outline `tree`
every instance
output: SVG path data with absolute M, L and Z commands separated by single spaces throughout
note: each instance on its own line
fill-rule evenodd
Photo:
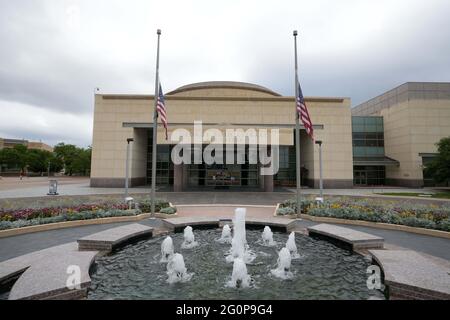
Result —
M 441 139 L 437 144 L 438 150 L 438 154 L 436 158 L 432 160 L 430 164 L 425 169 L 428 175 L 429 173 L 437 183 L 444 183 L 450 181 L 450 137 Z
M 74 173 L 77 173 L 85 176 L 89 173 L 91 165 L 91 149 L 90 146 L 87 150 L 82 148 L 78 149 L 78 152 L 72 163 L 72 169 Z
M 6 148 L 0 151 L 0 165 L 5 166 L 12 169 L 18 169 L 22 172 L 24 172 L 27 166 L 28 162 L 28 148 L 23 145 L 17 145 L 12 148 Z
M 16 158 L 15 163 L 20 170 L 24 173 L 28 163 L 28 147 L 24 145 L 15 145 L 13 148 L 13 152 Z
M 56 158 L 60 160 L 63 164 L 65 170 L 65 174 L 71 175 L 70 176 L 74 173 L 72 165 L 74 160 L 76 157 L 78 152 L 78 148 L 74 145 L 69 144 L 67 145 L 63 143 L 58 143 L 54 148 L 54 152 L 56 156 Z
M 89 173 L 91 161 L 91 148 L 86 149 L 82 148 L 79 148 L 74 145 L 61 143 L 55 146 L 54 151 L 56 157 L 63 165 L 65 170 L 65 174 L 71 176 L 74 174 L 86 175 Z
M 42 174 L 50 169 L 50 173 L 51 172 L 58 172 L 62 170 L 63 166 L 61 160 L 56 157 L 54 153 L 45 150 L 29 149 L 28 152 L 28 170 L 32 172 L 38 173 L 38 172 Z M 49 167 L 50 164 L 50 168 Z
M 28 151 L 28 170 L 32 172 L 40 173 L 47 172 L 49 164 L 49 162 L 52 156 L 52 153 L 44 150 L 31 149 L 29 150 Z

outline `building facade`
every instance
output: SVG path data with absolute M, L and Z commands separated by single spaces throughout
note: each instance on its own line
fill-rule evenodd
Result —
M 14 148 L 14 146 L 18 145 L 22 145 L 26 146 L 30 149 L 44 150 L 46 151 L 53 152 L 53 148 L 50 146 L 42 142 L 32 142 L 27 140 L 13 139 L 4 138 L 0 138 L 0 150 L 1 150 L 5 148 Z
M 163 128 L 158 126 L 157 183 L 160 187 L 166 186 L 176 191 L 214 188 L 240 189 L 272 191 L 275 186 L 295 187 L 296 181 L 294 133 L 295 121 L 295 98 L 282 96 L 266 88 L 252 84 L 233 82 L 208 82 L 185 86 L 165 95 L 169 121 L 169 137 L 174 130 L 182 128 L 192 133 L 194 121 L 202 121 L 203 130 L 215 129 L 225 134 L 226 129 L 259 130 L 279 129 L 280 171 L 274 176 L 263 176 L 260 171 L 261 165 L 250 164 L 247 158 L 244 164 L 226 165 L 219 164 L 211 165 L 201 164 L 173 165 L 170 154 L 175 144 L 170 141 L 166 141 Z M 127 139 L 133 138 L 131 157 L 130 182 L 133 186 L 149 184 L 151 180 L 153 96 L 107 95 L 96 95 L 95 105 L 91 181 L 91 187 L 120 187 L 124 185 Z M 319 98 L 306 98 L 311 117 L 314 123 L 316 139 L 323 141 L 324 167 L 324 185 L 328 188 L 347 188 L 353 186 L 352 140 L 350 98 Z M 303 184 L 313 187 L 319 186 L 319 161 L 317 145 L 301 129 L 301 160 Z M 195 146 L 203 149 L 211 142 L 203 136 L 202 146 Z M 247 154 L 259 145 L 247 145 Z
M 385 184 L 396 186 L 412 187 L 433 186 L 433 181 L 423 173 L 426 163 L 436 156 L 437 149 L 436 144 L 440 139 L 450 136 L 450 83 L 406 83 L 352 109 L 352 114 L 360 119 L 366 117 L 378 117 L 383 119 L 384 143 L 384 152 L 387 158 L 395 161 L 392 165 L 385 166 Z
M 352 109 L 350 99 L 337 97 L 309 97 L 306 101 L 315 130 L 315 139 L 322 141 L 324 188 L 349 188 L 356 186 L 392 185 L 414 187 L 421 187 L 428 181 L 423 175 L 423 164 L 436 154 L 436 144 L 442 137 L 450 136 L 450 84 L 408 83 Z M 271 90 L 257 85 L 237 82 L 204 82 L 185 86 L 165 94 L 169 123 L 169 138 L 175 130 L 182 129 L 195 136 L 194 122 L 201 121 L 203 130 L 213 129 L 225 136 L 228 129 L 255 130 L 279 130 L 279 171 L 274 175 L 261 175 L 263 165 L 250 162 L 252 151 L 261 149 L 260 143 L 244 143 L 245 160 L 238 164 L 208 163 L 203 162 L 177 165 L 173 163 L 171 154 L 177 141 L 166 140 L 163 127 L 158 125 L 156 184 L 161 188 L 175 191 L 192 190 L 210 190 L 214 189 L 272 191 L 276 187 L 296 187 L 295 126 L 295 98 L 282 96 Z M 152 174 L 152 125 L 154 97 L 149 95 L 115 95 L 97 94 L 95 100 L 91 179 L 91 187 L 124 187 L 128 139 L 132 137 L 130 161 L 130 186 L 150 185 Z M 303 185 L 317 188 L 319 184 L 319 148 L 301 129 L 301 176 Z M 200 143 L 192 144 L 192 150 L 204 151 L 212 142 L 210 137 L 201 134 Z M 242 142 L 236 140 L 225 143 L 223 149 L 233 145 L 236 151 Z

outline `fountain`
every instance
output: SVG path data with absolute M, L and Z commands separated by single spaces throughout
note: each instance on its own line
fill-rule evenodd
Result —
M 262 236 L 263 244 L 266 246 L 275 246 L 276 244 L 273 239 L 273 233 L 270 228 L 271 227 L 266 226 L 264 229 Z
M 278 264 L 276 269 L 271 270 L 272 275 L 279 278 L 284 279 L 291 279 L 293 278 L 293 274 L 290 270 L 291 266 L 291 252 L 285 246 L 279 253 L 279 255 L 277 263 Z
M 233 221 L 234 227 L 234 236 L 238 241 L 240 243 L 245 246 L 247 244 L 246 235 L 246 209 L 244 208 L 237 208 L 235 211 L 235 217 Z
M 231 229 L 229 225 L 225 225 L 223 228 L 221 237 L 218 241 L 222 243 L 226 243 L 231 244 L 232 240 L 232 238 Z
M 168 278 L 167 282 L 171 284 L 179 282 L 186 282 L 190 280 L 192 276 L 192 274 L 188 274 L 185 265 L 184 259 L 182 255 L 178 253 L 175 253 L 171 259 L 169 261 L 167 265 L 167 272 Z
M 174 247 L 172 238 L 169 236 L 162 242 L 161 247 L 161 262 L 165 263 L 169 261 L 172 257 L 174 254 Z
M 221 237 L 222 229 L 213 228 L 209 230 L 195 230 L 195 240 L 202 244 L 201 250 L 183 250 L 182 255 L 174 253 L 172 245 L 176 244 L 175 253 L 184 240 L 183 232 L 138 242 L 96 259 L 96 266 L 91 275 L 92 282 L 88 292 L 88 299 L 141 299 L 145 300 L 174 299 L 198 299 L 251 300 L 260 299 L 267 300 L 290 299 L 361 299 L 365 300 L 372 296 L 383 298 L 382 291 L 368 289 L 366 269 L 371 265 L 371 261 L 366 261 L 362 256 L 353 254 L 349 255 L 348 251 L 323 240 L 319 240 L 299 234 L 291 235 L 289 245 L 284 248 L 289 235 L 272 229 L 273 241 L 284 246 L 270 247 L 263 244 L 262 230 L 246 230 L 245 240 L 257 254 L 255 261 L 249 265 L 247 261 L 250 252 L 248 245 L 242 245 L 243 238 L 238 231 L 234 233 L 233 245 L 224 245 L 217 240 Z M 296 244 L 302 257 L 307 256 L 300 264 L 291 259 L 298 253 L 292 244 Z M 168 258 L 168 263 L 161 269 L 160 258 Z M 227 262 L 223 255 L 231 255 L 231 260 Z M 149 257 L 155 257 L 156 261 L 149 261 Z M 235 251 L 226 252 L 232 247 Z
M 235 238 L 233 238 L 232 241 L 232 246 L 230 254 L 226 257 L 226 261 L 230 263 L 237 259 L 245 260 L 245 247 Z
M 226 284 L 230 287 L 241 288 L 246 288 L 250 286 L 251 277 L 248 275 L 247 268 L 245 263 L 242 259 L 238 258 L 234 260 L 232 276 L 230 281 Z
M 295 232 L 292 232 L 289 236 L 288 240 L 286 244 L 286 248 L 289 250 L 292 259 L 296 259 L 300 258 L 300 256 L 298 252 L 295 240 Z
M 234 226 L 233 227 L 234 232 L 232 242 L 231 241 L 232 247 L 230 253 L 226 258 L 226 261 L 230 263 L 239 258 L 248 264 L 252 262 L 255 258 L 255 254 L 249 250 L 249 246 L 247 244 L 246 235 L 246 231 L 245 227 L 246 223 L 245 219 L 246 213 L 246 208 L 239 208 L 235 210 L 235 217 L 233 221 Z
M 181 246 L 184 249 L 191 249 L 197 246 L 198 244 L 199 243 L 195 241 L 195 238 L 192 227 L 188 226 L 184 229 L 184 241 Z

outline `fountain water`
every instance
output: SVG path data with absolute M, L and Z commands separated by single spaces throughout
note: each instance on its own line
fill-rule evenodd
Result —
M 264 229 L 262 236 L 264 246 L 275 246 L 276 244 L 273 239 L 273 233 L 270 228 L 271 227 L 266 226 Z
M 169 236 L 162 242 L 161 247 L 161 262 L 167 262 L 171 259 L 174 254 L 174 247 L 172 238 Z
M 300 256 L 298 252 L 295 240 L 295 232 L 292 232 L 290 235 L 288 240 L 286 244 L 286 248 L 289 250 L 292 259 L 296 259 L 300 258 Z
M 185 265 L 184 259 L 182 255 L 178 253 L 175 253 L 171 259 L 169 261 L 167 265 L 167 272 L 168 278 L 167 282 L 171 284 L 179 282 L 185 282 L 189 281 L 192 277 L 192 274 L 188 274 Z
M 289 250 L 285 246 L 279 253 L 279 255 L 277 263 L 278 264 L 276 269 L 271 270 L 271 273 L 275 276 L 282 279 L 289 279 L 293 278 L 293 274 L 290 270 L 291 264 L 291 254 Z
M 245 261 L 245 252 L 246 254 L 245 246 L 244 246 L 235 238 L 233 238 L 232 241 L 232 245 L 230 255 L 229 254 L 226 258 L 226 261 L 231 263 L 232 262 L 236 259 L 240 259 L 244 261 Z
M 246 238 L 246 230 L 245 228 L 246 222 L 245 218 L 246 214 L 246 208 L 239 208 L 235 210 L 235 217 L 233 221 L 233 230 L 234 230 L 232 242 L 231 241 L 232 247 L 230 253 L 226 258 L 226 261 L 230 263 L 239 258 L 246 263 L 251 263 L 255 258 L 255 254 L 251 251 L 249 249 Z
M 226 243 L 231 244 L 232 240 L 232 238 L 231 229 L 229 225 L 225 225 L 223 228 L 221 237 L 218 241 L 222 243 Z
M 228 283 L 229 288 L 230 287 L 241 288 L 246 288 L 250 286 L 251 277 L 248 275 L 247 268 L 245 263 L 242 259 L 238 258 L 235 258 L 233 266 L 233 270 L 231 279 Z
M 235 211 L 235 217 L 233 222 L 234 226 L 234 238 L 235 238 L 241 243 L 245 246 L 247 244 L 246 235 L 246 228 L 245 230 L 246 224 L 246 209 L 244 208 L 237 208 Z
M 184 241 L 181 246 L 184 249 L 190 249 L 196 247 L 198 244 L 199 243 L 195 241 L 195 238 L 192 227 L 189 226 L 184 229 Z

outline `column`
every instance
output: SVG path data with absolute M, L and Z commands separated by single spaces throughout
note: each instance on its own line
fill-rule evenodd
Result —
M 182 164 L 180 165 L 174 165 L 174 192 L 182 192 L 183 190 L 183 166 Z

